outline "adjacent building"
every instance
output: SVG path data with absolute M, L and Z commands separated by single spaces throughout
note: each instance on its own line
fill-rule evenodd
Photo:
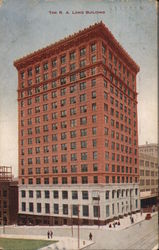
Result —
M 8 225 L 15 224 L 17 223 L 18 207 L 18 182 L 13 179 L 12 172 L 12 168 L 7 166 L 0 166 L 0 225 Z
M 118 42 L 105 25 L 102 22 L 91 26 L 45 48 L 41 49 L 15 61 L 14 65 L 18 72 L 18 86 L 19 168 L 19 217 L 22 223 L 45 224 L 66 224 L 77 223 L 79 217 L 82 224 L 103 224 L 114 217 L 134 212 L 140 209 L 139 194 L 138 140 L 137 119 L 137 105 L 136 76 L 140 68 Z
M 158 144 L 150 144 L 146 143 L 145 145 L 139 146 L 139 158 L 140 178 L 140 191 L 141 207 L 143 208 L 150 207 L 157 204 L 158 190 Z

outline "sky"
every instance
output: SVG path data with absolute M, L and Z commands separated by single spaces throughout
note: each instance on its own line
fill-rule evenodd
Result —
M 55 42 L 88 26 L 101 21 L 106 25 L 119 42 L 140 67 L 140 71 L 137 77 L 138 107 L 138 128 L 139 144 L 143 144 L 147 141 L 150 143 L 157 143 L 157 48 L 157 16 L 155 0 L 61 0 L 4 0 L 0 2 L 0 165 L 13 166 L 13 174 L 17 177 L 18 169 L 18 133 L 17 90 L 17 72 L 13 65 L 15 60 Z M 78 11 L 103 11 L 104 14 L 73 14 Z M 48 11 L 57 12 L 57 14 L 50 14 Z M 70 14 L 65 14 L 67 10 Z M 62 10 L 62 14 L 58 13 Z

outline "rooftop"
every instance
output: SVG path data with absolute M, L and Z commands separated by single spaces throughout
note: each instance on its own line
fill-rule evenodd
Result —
M 64 38 L 64 39 L 59 40 L 59 41 L 49 45 L 46 47 L 33 52 L 21 58 L 14 61 L 14 66 L 18 69 L 20 68 L 20 64 L 21 64 L 27 61 L 31 61 L 37 57 L 42 54 L 45 54 L 44 58 L 53 53 L 53 50 L 58 49 L 56 48 L 63 46 L 67 41 L 67 43 L 71 43 L 73 40 L 82 36 L 84 36 L 89 33 L 96 31 L 100 31 L 110 42 L 111 40 L 110 46 L 114 47 L 115 48 L 120 52 L 121 56 L 125 58 L 137 73 L 139 71 L 139 67 L 126 51 L 119 43 L 108 28 L 105 25 L 102 21 L 100 22 L 90 26 L 89 27 L 79 31 L 80 32 L 74 33 L 74 34 Z
M 0 181 L 11 181 L 12 179 L 12 167 L 8 166 L 0 166 Z

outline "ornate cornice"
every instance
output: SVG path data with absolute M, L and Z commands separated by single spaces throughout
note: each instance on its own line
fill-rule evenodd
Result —
M 101 22 L 90 26 L 89 27 L 65 38 L 46 47 L 36 51 L 15 61 L 14 62 L 14 66 L 19 70 L 25 67 L 30 65 L 34 62 L 35 63 L 48 58 L 70 48 L 74 46 L 78 46 L 83 43 L 89 41 L 90 39 L 97 38 L 102 38 L 107 41 L 107 42 L 113 50 L 115 50 L 117 54 L 121 56 L 127 63 L 132 70 L 137 73 L 139 71 L 139 67 L 135 62 L 123 48 L 115 38 L 106 26 Z

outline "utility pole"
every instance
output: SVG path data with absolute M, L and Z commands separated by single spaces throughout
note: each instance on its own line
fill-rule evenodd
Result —
M 72 238 L 73 236 L 73 225 L 72 212 L 72 205 L 70 205 L 71 209 L 71 228 Z
M 79 215 L 80 209 L 79 208 L 79 204 L 78 206 L 78 249 L 80 249 L 80 228 Z
M 100 195 L 98 193 L 98 229 L 100 226 L 99 220 L 100 218 L 100 209 L 99 205 Z

